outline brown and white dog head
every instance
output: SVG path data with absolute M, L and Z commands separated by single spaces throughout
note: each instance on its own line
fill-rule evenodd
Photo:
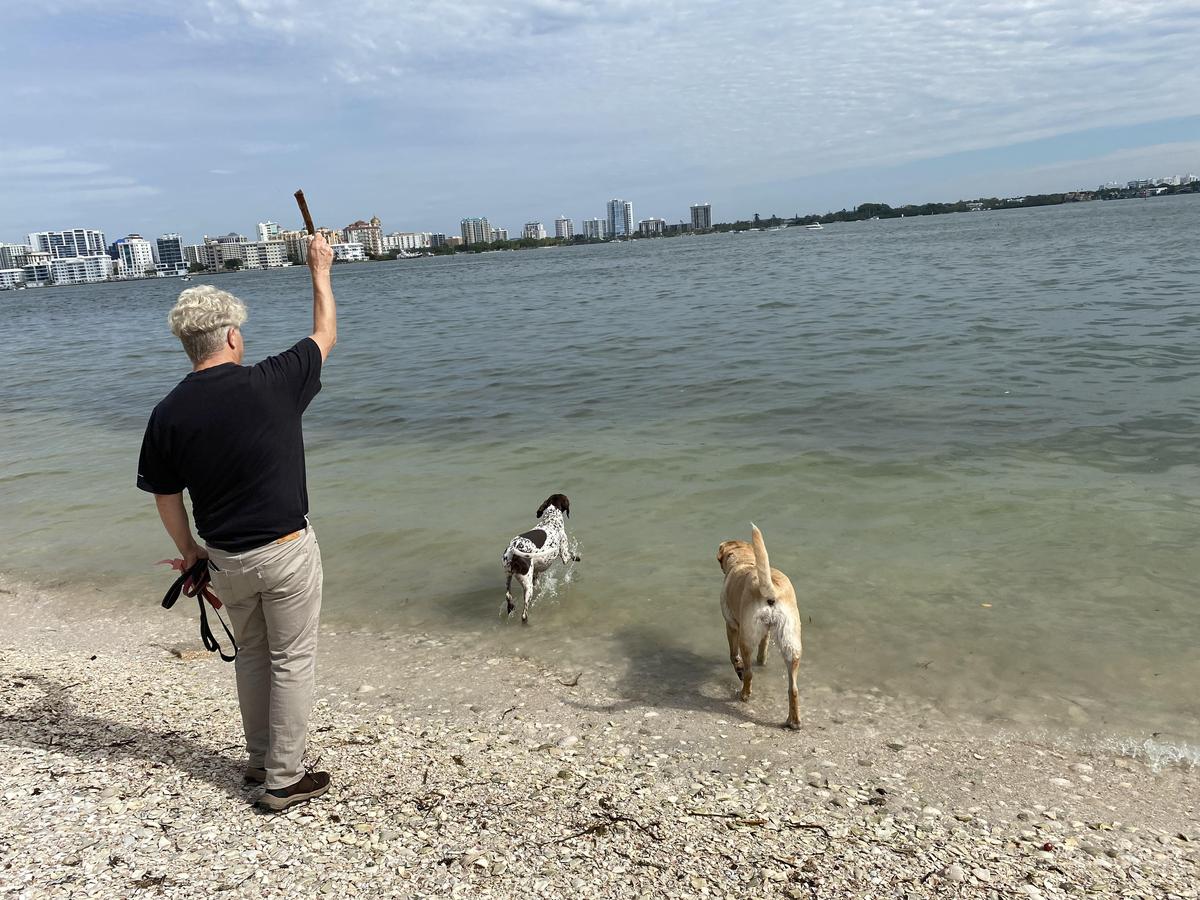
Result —
M 536 517 L 540 519 L 548 507 L 552 506 L 559 510 L 564 516 L 569 518 L 570 514 L 570 501 L 564 494 L 556 493 L 548 497 L 540 506 L 536 512 Z

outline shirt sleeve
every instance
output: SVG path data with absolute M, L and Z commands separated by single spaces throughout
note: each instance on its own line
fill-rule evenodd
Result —
M 296 401 L 298 411 L 303 412 L 321 388 L 320 378 L 322 363 L 320 349 L 312 337 L 307 337 L 282 353 L 265 359 L 256 366 L 271 382 L 276 384 Z
M 153 494 L 166 495 L 181 493 L 185 487 L 184 481 L 164 451 L 162 445 L 162 436 L 156 422 L 156 416 L 152 414 L 148 423 L 140 451 L 136 484 L 139 489 Z

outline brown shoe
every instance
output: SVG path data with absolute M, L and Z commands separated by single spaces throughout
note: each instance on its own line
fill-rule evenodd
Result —
M 266 780 L 266 772 L 265 768 L 260 768 L 247 766 L 244 773 L 244 782 L 248 784 L 264 784 Z
M 258 800 L 259 805 L 272 811 L 278 812 L 321 795 L 328 790 L 330 782 L 329 772 L 312 772 L 306 774 L 297 782 L 287 788 L 267 790 Z

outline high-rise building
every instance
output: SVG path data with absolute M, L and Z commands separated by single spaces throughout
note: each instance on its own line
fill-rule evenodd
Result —
M 119 240 L 112 245 L 113 252 L 112 256 L 120 265 L 121 274 L 128 278 L 138 278 L 145 277 L 148 270 L 153 274 L 155 270 L 152 245 L 138 234 L 131 234 Z
M 279 240 L 282 230 L 280 225 L 270 221 L 257 223 L 258 240 L 261 242 Z
M 288 230 L 280 232 L 280 239 L 284 243 L 289 260 L 295 264 L 302 264 L 306 262 L 308 245 L 310 238 L 306 230 Z
M 179 234 L 169 233 L 156 238 L 156 261 L 160 266 L 172 268 L 176 268 L 185 264 L 182 239 Z
M 638 224 L 638 233 L 644 236 L 654 236 L 661 235 L 665 232 L 667 224 L 663 218 L 652 217 L 647 219 L 641 220 Z
M 509 239 L 508 232 L 506 228 L 499 227 L 491 228 L 491 242 L 508 241 Z
M 490 243 L 492 239 L 492 230 L 486 217 L 463 218 L 460 224 L 462 241 L 465 246 L 482 243 Z
M 103 232 L 91 229 L 73 229 L 65 231 L 33 233 L 29 235 L 29 244 L 36 250 L 50 253 L 53 258 L 74 258 L 106 253 L 106 245 Z
M 542 240 L 546 238 L 546 231 L 544 225 L 540 222 L 527 222 L 523 228 L 523 235 L 524 239 Z
M 690 206 L 691 218 L 691 227 L 693 231 L 706 231 L 711 230 L 712 226 L 711 211 L 711 205 L 707 203 L 701 204 L 694 204 Z
M 23 269 L 19 267 L 7 268 L 9 267 L 0 267 L 0 290 L 6 290 L 15 288 L 25 283 L 25 274 Z
M 443 233 L 432 233 L 429 235 L 430 241 L 430 246 L 432 249 L 436 249 L 446 245 L 450 239 Z
M 607 225 L 605 219 L 595 218 L 582 220 L 584 238 L 591 239 L 599 239 L 604 240 L 607 236 Z
M 555 238 L 570 240 L 574 235 L 573 223 L 571 219 L 561 215 L 555 222 Z
M 12 270 L 20 268 L 26 264 L 28 255 L 34 250 L 31 246 L 23 244 L 6 244 L 0 243 L 0 269 Z
M 379 255 L 384 252 L 381 220 L 376 215 L 368 222 L 360 220 L 346 227 L 343 232 L 344 242 L 349 243 L 358 243 L 362 245 L 366 253 L 373 255 Z
M 632 203 L 621 199 L 613 199 L 607 202 L 607 225 L 608 235 L 613 238 L 622 237 L 630 237 L 634 230 L 634 223 Z
M 209 243 L 194 245 L 186 245 L 184 248 L 184 260 L 189 266 L 198 266 L 207 269 L 215 268 L 214 267 Z

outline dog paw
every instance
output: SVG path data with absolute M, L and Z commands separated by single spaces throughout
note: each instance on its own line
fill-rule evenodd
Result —
M 783 728 L 792 731 L 798 731 L 802 728 L 800 722 L 789 719 L 783 723 Z
M 740 700 L 743 702 L 749 702 L 751 698 L 751 692 L 746 690 L 742 690 L 739 695 Z

